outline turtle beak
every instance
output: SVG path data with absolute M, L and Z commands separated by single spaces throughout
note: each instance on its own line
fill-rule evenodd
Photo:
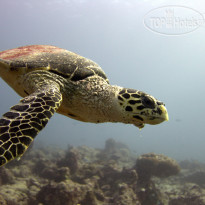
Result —
M 147 119 L 145 123 L 153 125 L 159 124 L 165 121 L 168 121 L 169 119 L 168 113 L 166 108 L 165 106 L 161 104 L 160 106 L 159 104 L 157 111 L 158 109 L 158 114 L 150 117 L 150 118 Z
M 161 111 L 162 112 L 160 116 L 163 120 L 164 121 L 168 121 L 169 119 L 168 113 L 166 107 L 164 105 L 160 105 L 159 108 Z

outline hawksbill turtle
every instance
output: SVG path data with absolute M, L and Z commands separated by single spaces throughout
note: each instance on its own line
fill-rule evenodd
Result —
M 150 95 L 138 90 L 131 89 L 110 85 L 108 80 L 104 72 L 99 65 L 90 60 L 72 52 L 54 46 L 46 45 L 30 45 L 0 52 L 0 77 L 17 92 L 23 99 L 16 105 L 10 108 L 10 111 L 5 113 L 0 120 L 0 166 L 5 164 L 15 158 L 20 158 L 24 153 L 35 137 L 46 125 L 51 116 L 56 112 L 77 120 L 85 122 L 99 123 L 106 122 L 120 122 L 128 124 L 133 124 L 139 128 L 143 128 L 145 123 L 150 124 L 158 124 L 164 121 L 168 120 L 168 114 L 164 104 Z

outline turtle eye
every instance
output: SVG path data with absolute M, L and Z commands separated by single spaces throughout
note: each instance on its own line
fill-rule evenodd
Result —
M 155 103 L 153 99 L 151 97 L 147 96 L 143 96 L 142 99 L 142 103 L 145 107 L 149 108 L 153 108 L 151 109 L 155 108 Z

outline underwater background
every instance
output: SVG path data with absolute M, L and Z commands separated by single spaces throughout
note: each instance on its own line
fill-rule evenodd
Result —
M 86 145 L 94 147 L 103 147 L 106 138 L 113 138 L 127 144 L 133 150 L 139 154 L 149 152 L 163 153 L 177 159 L 195 159 L 204 161 L 205 149 L 204 127 L 205 99 L 204 91 L 205 73 L 205 40 L 204 35 L 205 29 L 203 25 L 192 32 L 174 36 L 164 35 L 148 30 L 143 23 L 144 17 L 150 10 L 163 6 L 172 5 L 178 5 L 190 7 L 201 13 L 205 13 L 205 3 L 199 0 L 193 1 L 177 1 L 109 0 L 79 0 L 75 1 L 67 0 L 17 0 L 0 0 L 0 50 L 4 50 L 31 44 L 43 44 L 54 45 L 77 53 L 98 63 L 104 70 L 112 84 L 144 91 L 152 95 L 165 103 L 168 110 L 170 121 L 156 126 L 147 125 L 141 131 L 132 125 L 118 124 L 93 124 L 80 122 L 55 114 L 46 127 L 35 139 L 35 144 L 67 146 L 67 144 L 75 145 Z M 20 97 L 0 78 L 1 90 L 0 88 L 1 101 L 0 114 L 5 113 L 10 107 L 18 102 Z
M 187 160 L 195 160 L 205 163 L 205 136 L 204 132 L 205 122 L 204 118 L 205 114 L 205 23 L 187 32 L 183 25 L 184 32 L 172 35 L 171 31 L 165 34 L 156 26 L 154 31 L 148 28 L 145 21 L 148 13 L 154 11 L 152 17 L 156 17 L 155 9 L 163 7 L 165 12 L 179 12 L 181 7 L 180 17 L 187 18 L 186 10 L 192 10 L 195 15 L 192 20 L 199 15 L 204 22 L 203 17 L 205 13 L 205 2 L 201 0 L 190 1 L 180 0 L 97 0 L 17 0 L 0 0 L 0 51 L 22 46 L 35 44 L 52 45 L 72 51 L 97 62 L 105 72 L 111 84 L 141 90 L 150 94 L 164 102 L 169 114 L 169 121 L 155 126 L 147 125 L 140 131 L 136 126 L 117 123 L 94 124 L 79 122 L 56 113 L 49 122 L 44 130 L 40 132 L 34 141 L 34 148 L 55 147 L 53 151 L 58 153 L 58 149 L 65 149 L 69 146 L 82 146 L 104 149 L 106 140 L 111 138 L 118 142 L 125 144 L 136 156 L 152 152 L 165 155 L 178 161 Z M 0 94 L 1 98 L 0 115 L 8 111 L 10 107 L 16 104 L 21 98 L 0 78 Z

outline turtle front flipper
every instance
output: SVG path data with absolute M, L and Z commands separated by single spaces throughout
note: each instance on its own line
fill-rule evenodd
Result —
M 44 128 L 48 121 L 59 107 L 62 101 L 62 96 L 58 88 L 56 87 L 47 86 L 20 100 L 20 103 L 12 107 L 9 112 L 5 113 L 0 120 L 0 166 L 1 166 L 12 160 L 17 157 L 21 157 L 27 149 L 33 140 L 36 135 Z

